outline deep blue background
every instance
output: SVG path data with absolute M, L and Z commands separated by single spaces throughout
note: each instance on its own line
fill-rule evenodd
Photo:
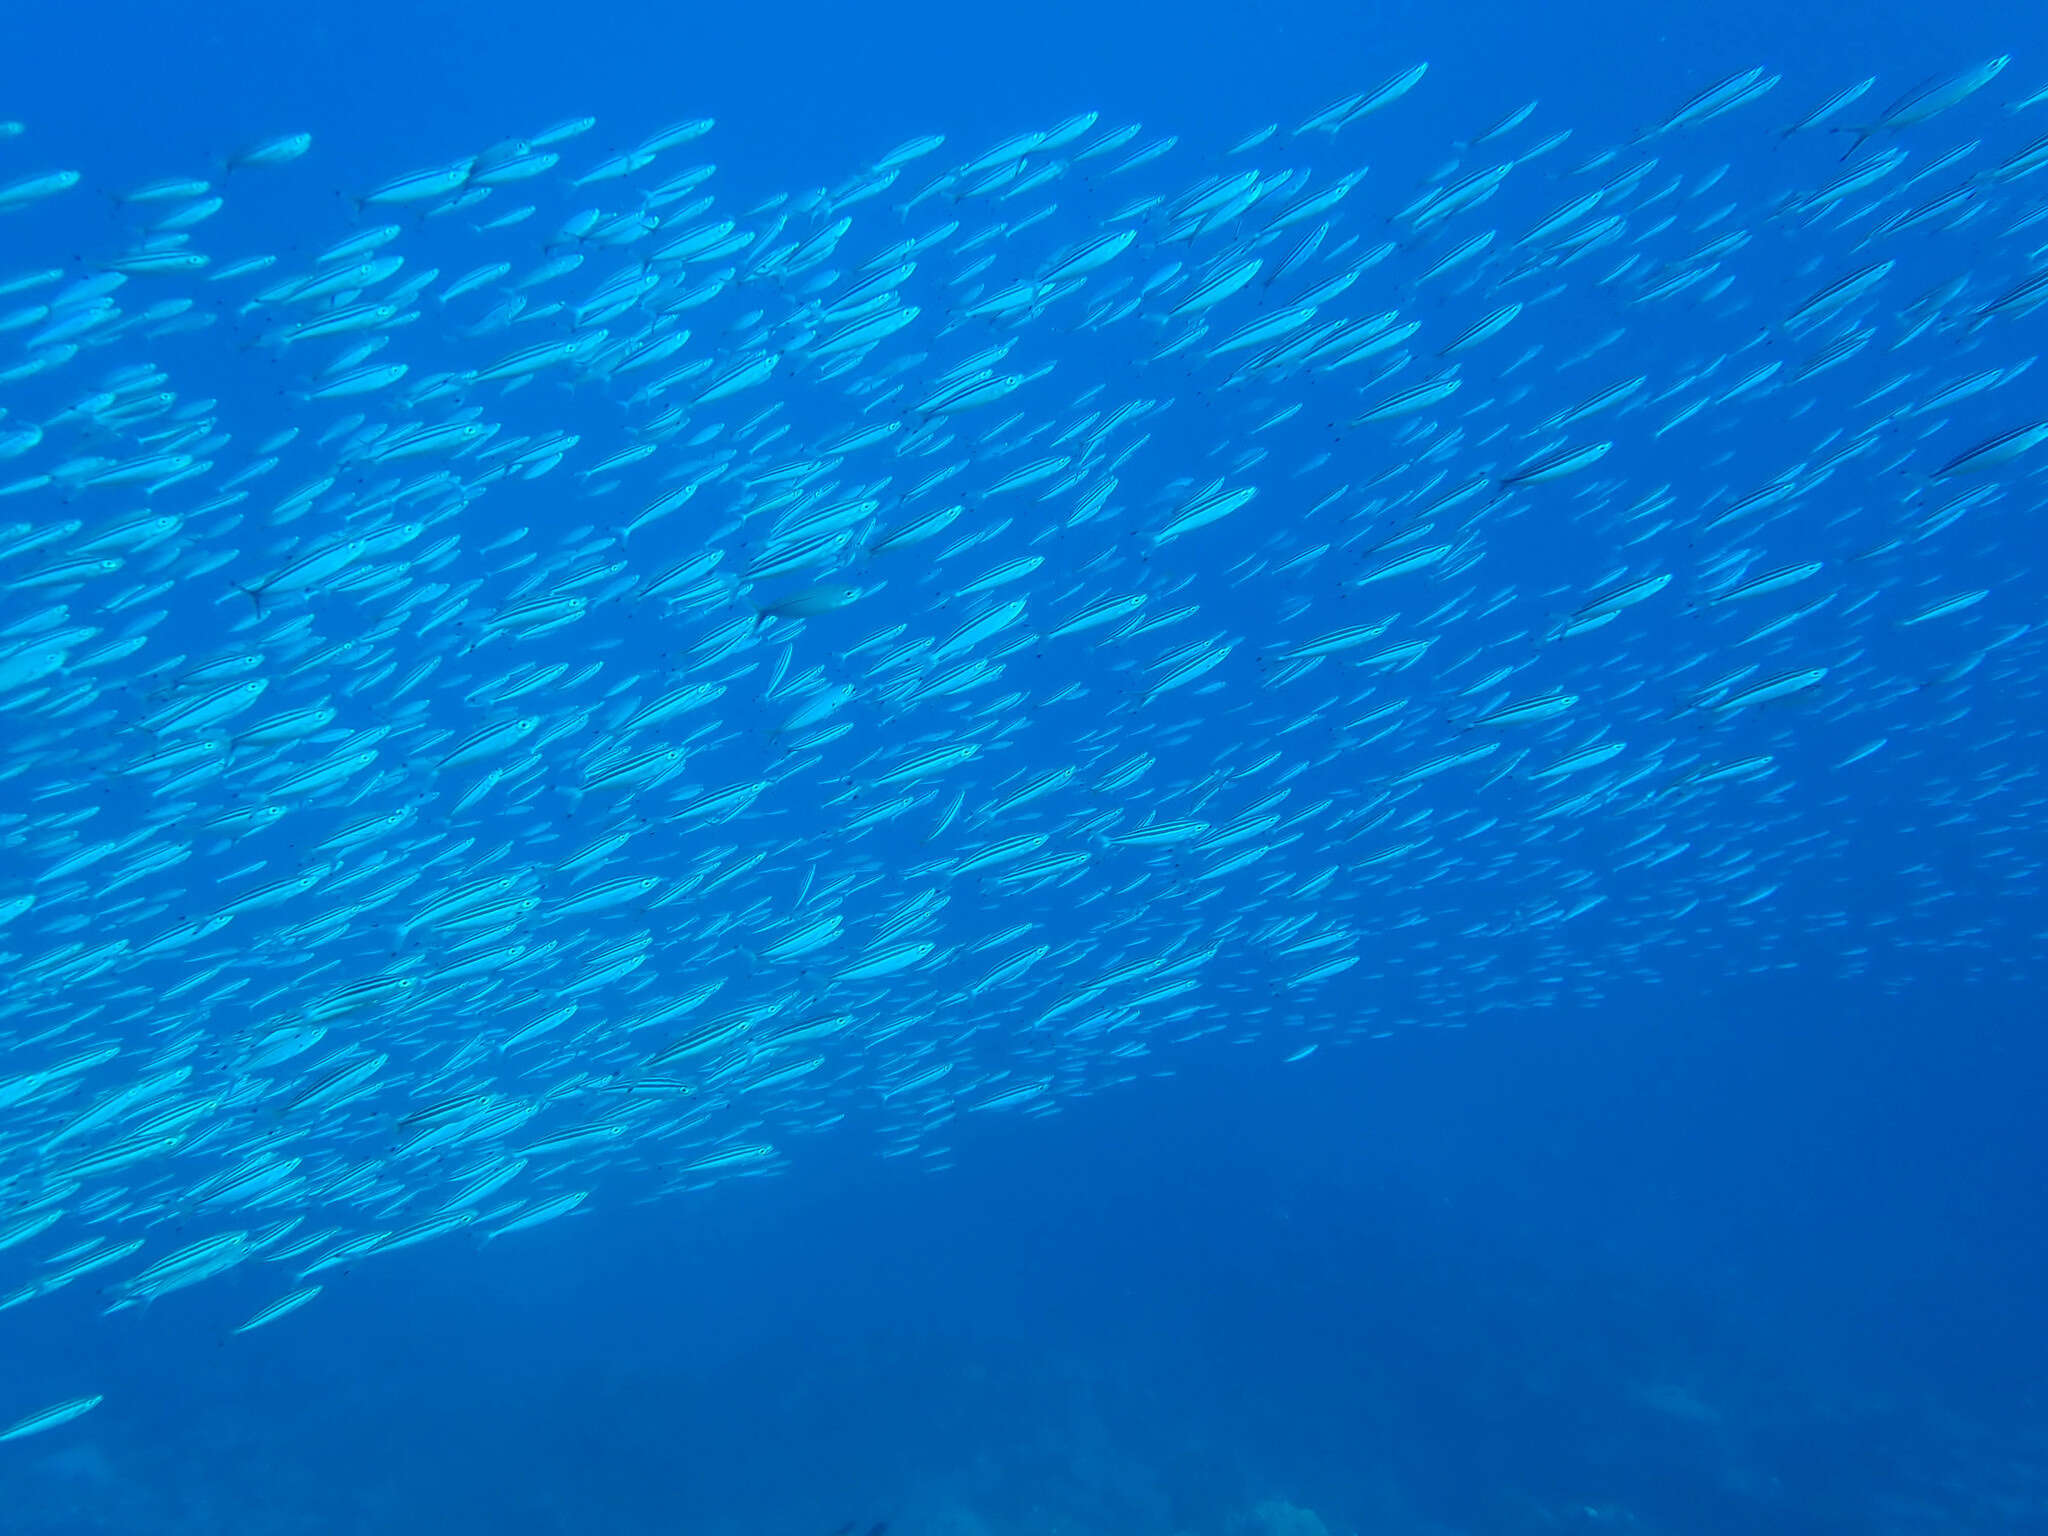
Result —
M 1526 1520 L 1522 1499 L 1619 1502 L 1677 1529 L 1861 1529 L 1902 1456 L 1948 1467 L 1955 1447 L 1929 1443 L 1930 1421 L 1960 1421 L 1991 1443 L 2042 1412 L 2039 1301 L 2048 1261 L 2039 1179 L 2041 1060 L 2025 1000 L 1977 999 L 1936 1026 L 1909 1003 L 1776 988 L 1691 999 L 1639 994 L 1603 1018 L 1555 1016 L 1532 1029 L 1409 1035 L 1287 1069 L 1216 1051 L 1166 1080 L 1076 1106 L 1057 1119 L 966 1134 L 950 1176 L 865 1160 L 576 1222 L 572 1234 L 483 1257 L 417 1250 L 331 1292 L 301 1323 L 217 1345 L 249 1299 L 196 1293 L 154 1326 L 65 1328 L 62 1366 L 111 1394 L 96 1429 L 120 1476 L 283 1509 L 400 1507 L 424 1529 L 829 1529 L 845 1519 L 917 1515 L 963 1466 L 999 1467 L 967 1499 L 999 1519 L 1045 1502 L 1119 1514 L 1165 1505 L 1194 1528 L 1255 1497 L 1282 1492 L 1340 1525 L 1370 1522 L 1387 1468 L 1416 1508 L 1451 1523 Z M 1705 1429 L 1642 1408 L 1637 1395 L 1678 1384 L 1719 1416 Z M 1730 1467 L 1775 1484 L 1769 1523 L 1716 1489 Z M 1107 1464 L 1075 1492 L 1090 1453 Z
M 8 19 L 20 70 L 8 111 L 33 120 L 46 141 L 154 148 L 168 165 L 189 166 L 250 137 L 301 127 L 366 164 L 403 163 L 521 125 L 591 112 L 606 120 L 716 115 L 745 140 L 744 169 L 770 187 L 807 184 L 875 146 L 936 128 L 967 144 L 1092 106 L 1226 142 L 1267 117 L 1289 122 L 1424 57 L 1459 84 L 1406 103 L 1404 125 L 1421 142 L 1447 144 L 1493 121 L 1491 103 L 1569 97 L 1580 142 L 1602 143 L 1643 125 L 1700 84 L 1763 62 L 1819 99 L 1812 81 L 1924 75 L 2007 51 L 2023 73 L 2042 25 L 2038 8 L 2021 3 L 1782 6 L 1758 0 L 1654 6 L 1587 0 L 1553 6 L 1277 3 L 1256 10 L 1206 2 L 1161 9 L 1055 0 L 1025 8 L 971 8 L 948 4 L 679 6 L 625 2 L 575 8 L 422 3 L 292 7 L 232 0 L 203 9 L 101 0 L 75 11 L 23 6 Z
M 1177 1074 L 1037 1120 L 965 1127 L 952 1174 L 936 1177 L 853 1153 L 667 1206 L 614 1208 L 478 1257 L 444 1247 L 398 1255 L 298 1320 L 221 1347 L 246 1297 L 180 1295 L 174 1321 L 88 1326 L 89 1295 L 45 1303 L 9 1372 L 65 1391 L 105 1391 L 90 1465 L 73 1449 L 16 1475 L 74 1484 L 87 1505 L 176 1490 L 216 1511 L 387 1507 L 431 1530 L 826 1530 L 895 1513 L 987 1450 L 998 1510 L 1021 1503 L 1039 1442 L 1063 1480 L 1099 1436 L 1103 1509 L 1156 1496 L 1190 1530 L 1230 1503 L 1280 1491 L 1358 1528 L 1378 1509 L 1360 1465 L 1396 1465 L 1417 1508 L 1456 1527 L 1492 1529 L 1515 1491 L 1562 1505 L 1614 1500 L 1711 1530 L 1721 1467 L 1785 1485 L 1786 1530 L 1830 1528 L 1941 1412 L 1995 1435 L 2042 1417 L 2048 1237 L 2039 1108 L 2048 1077 L 2038 994 L 1960 991 L 1935 974 L 1896 994 L 1801 979 L 1720 981 L 1709 964 L 1660 986 L 1613 986 L 1604 1007 L 1323 1051 L 1295 1068 L 1212 1043 L 1171 1062 Z M 722 179 L 740 191 L 810 184 L 907 135 L 940 127 L 962 149 L 1091 105 L 1217 146 L 1270 117 L 1288 122 L 1419 57 L 1456 84 L 1405 104 L 1402 133 L 1448 145 L 1527 96 L 1572 97 L 1563 117 L 1589 145 L 1625 136 L 1701 82 L 1764 60 L 1804 83 L 1917 75 L 2006 50 L 2031 89 L 2048 33 L 2037 6 L 1695 4 L 1109 6 L 1061 1 L 1028 7 L 315 5 L 15 7 L 5 113 L 70 163 L 162 175 L 269 131 L 310 128 L 336 168 L 411 166 L 576 112 L 618 120 L 625 136 L 670 117 L 717 115 Z M 1720 1415 L 1702 1439 L 1630 1404 L 1677 1383 Z

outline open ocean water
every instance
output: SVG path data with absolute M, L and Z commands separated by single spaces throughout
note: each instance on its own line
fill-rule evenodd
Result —
M 2048 1532 L 2048 1137 L 2043 1134 L 2048 575 L 2048 14 L 2021 3 L 1136 6 L 86 3 L 9 9 L 0 158 L 0 1534 L 638 1536 L 1804 1536 Z

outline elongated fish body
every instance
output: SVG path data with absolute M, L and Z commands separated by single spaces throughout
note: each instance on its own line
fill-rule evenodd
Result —
M 11 1441 L 46 1432 L 77 1419 L 100 1405 L 105 1399 L 100 1395 L 93 1395 L 56 1404 L 21 1418 L 0 1432 L 0 1442 Z
M 1556 57 L 1499 99 L 1410 56 L 1302 99 L 1265 80 L 1244 122 L 1134 122 L 1114 97 L 993 123 L 755 153 L 770 125 L 743 89 L 726 121 L 676 116 L 620 71 L 608 116 L 486 123 L 412 150 L 278 133 L 200 163 L 143 164 L 53 125 L 0 123 L 0 949 L 0 1304 L 73 1364 L 105 1357 L 74 1328 L 129 1327 L 140 1350 L 195 1319 L 231 1352 L 351 1335 L 361 1308 L 312 1308 L 339 1275 L 442 1326 L 431 1266 L 491 1264 L 493 1287 L 631 1232 L 877 1152 L 902 1169 L 948 1169 L 977 1137 L 1030 1147 L 1064 1111 L 1116 1116 L 1199 1059 L 1334 1071 L 1394 1035 L 1606 1007 L 1697 961 L 1762 1003 L 1793 969 L 1896 1011 L 1938 975 L 1993 997 L 2033 956 L 2048 580 L 2037 551 L 2048 421 L 2037 402 L 2048 162 L 2039 93 L 2006 92 L 2002 54 L 1935 75 L 1756 66 L 1679 81 L 1622 134 Z M 92 1381 L 38 1381 L 24 1355 L 0 1438 L 94 1434 Z

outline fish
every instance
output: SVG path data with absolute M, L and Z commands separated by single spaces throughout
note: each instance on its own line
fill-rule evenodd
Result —
M 944 1168 L 969 1123 L 1013 1132 L 1224 1040 L 1311 1071 L 1389 1035 L 1597 1001 L 1706 944 L 1752 978 L 1788 967 L 1893 988 L 1925 971 L 2002 976 L 2028 939 L 2022 914 L 1943 901 L 1947 868 L 2031 889 L 2027 757 L 2042 746 L 2042 580 L 2027 539 L 2048 433 L 2027 393 L 2048 286 L 2028 255 L 2042 146 L 1990 91 L 2001 57 L 1861 111 L 1872 81 L 1757 65 L 1643 101 L 1637 138 L 1585 134 L 1569 68 L 1532 61 L 1508 93 L 1425 62 L 1306 101 L 1268 82 L 1246 124 L 1139 124 L 1108 111 L 803 149 L 806 176 L 780 193 L 722 171 L 775 128 L 758 110 L 678 121 L 622 94 L 594 117 L 362 148 L 336 201 L 308 134 L 246 142 L 204 165 L 143 167 L 62 135 L 0 181 L 0 690 L 5 986 L 0 992 L 0 1299 L 30 1309 L 89 1274 L 147 1329 L 197 1314 L 194 1295 L 288 1266 L 297 1277 L 238 1302 L 235 1348 L 335 1284 L 393 1285 L 407 1248 L 508 1265 L 575 1248 L 633 1204 L 787 1175 L 862 1146 Z M 58 1431 L 100 1403 L 72 1397 L 0 1434 Z M 80 185 L 129 189 L 77 223 Z
M 104 1400 L 103 1395 L 92 1395 L 52 1405 L 23 1417 L 0 1431 L 0 1442 L 10 1441 L 49 1431 L 78 1418 L 98 1407 Z

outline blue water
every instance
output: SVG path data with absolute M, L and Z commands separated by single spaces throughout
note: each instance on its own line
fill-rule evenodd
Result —
M 334 1294 L 314 1326 L 215 1345 L 233 1304 L 138 1340 L 80 1328 L 29 1355 L 50 1382 L 91 1381 L 122 1403 L 84 1449 L 53 1444 L 10 1477 L 38 1501 L 23 1529 L 379 1529 L 504 1531 L 831 1530 L 849 1518 L 941 1522 L 963 1508 L 999 1528 L 1207 1529 L 1272 1495 L 1318 1510 L 1333 1529 L 1604 1529 L 1576 1512 L 1590 1504 L 1653 1530 L 1891 1530 L 1902 1507 L 1954 1529 L 2023 1530 L 2041 1371 L 2037 1086 L 2011 1070 L 2025 1010 L 1982 1011 L 1939 1038 L 1893 1009 L 1872 1021 L 1852 1062 L 1831 1035 L 1780 1016 L 1788 988 L 1731 989 L 1646 1030 L 1647 997 L 1617 999 L 1615 1018 L 1413 1041 L 1302 1073 L 1213 1054 L 1172 1081 L 1041 1124 L 973 1137 L 946 1179 L 867 1162 L 734 1187 L 682 1209 L 607 1215 L 566 1245 L 488 1260 L 412 1255 Z M 1705 1425 L 1644 1404 L 1643 1392 L 1678 1385 L 1716 1413 Z
M 646 1169 L 609 1183 L 589 1214 L 481 1246 L 467 1236 L 376 1258 L 291 1319 L 228 1338 L 280 1285 L 238 1273 L 114 1316 L 89 1284 L 0 1314 L 0 1421 L 65 1398 L 105 1394 L 89 1417 L 0 1449 L 0 1532 L 652 1533 L 949 1536 L 1372 1536 L 1382 1533 L 1905 1533 L 2048 1531 L 2048 1144 L 2041 1133 L 2044 801 L 2037 634 L 2024 687 L 1971 695 L 1971 715 L 1853 778 L 1827 772 L 1874 733 L 1843 717 L 1725 752 L 1777 750 L 1798 786 L 1725 819 L 1761 830 L 1855 829 L 1767 863 L 1769 905 L 1631 925 L 1669 874 L 1613 872 L 1615 899 L 1570 930 L 1459 948 L 1466 916 L 1422 887 L 1379 889 L 1332 912 L 1427 915 L 1370 932 L 1365 963 L 1305 1000 L 1278 969 L 1234 972 L 1205 1003 L 1240 1027 L 1152 1050 L 1127 1082 L 1055 1095 L 1057 1113 L 962 1115 L 940 1156 L 886 1158 L 855 1128 L 788 1142 L 788 1165 L 658 1201 Z M 349 194 L 573 113 L 599 116 L 578 165 L 680 117 L 716 116 L 717 190 L 735 205 L 843 178 L 913 133 L 945 131 L 950 156 L 1091 107 L 1200 147 L 1178 186 L 1259 123 L 1286 124 L 1426 58 L 1426 84 L 1345 137 L 1376 224 L 1470 137 L 1532 96 L 1574 136 L 1561 161 L 1628 139 L 1705 84 L 1760 63 L 1786 78 L 1734 146 L 1716 196 L 1760 228 L 1787 175 L 1773 128 L 1867 73 L 1878 105 L 1924 77 L 2007 52 L 2015 61 L 1962 120 L 1924 130 L 1929 153 L 1981 130 L 2000 156 L 2048 129 L 2048 105 L 2015 130 L 1998 107 L 2048 79 L 2048 17 L 2024 4 L 1704 5 L 1125 7 L 1060 2 L 1030 7 L 339 6 L 90 4 L 10 15 L 7 116 L 31 125 L 34 164 L 76 164 L 99 189 L 198 167 L 269 132 L 310 130 L 316 153 L 226 209 L 207 237 L 225 256 L 290 243 L 302 261 L 356 221 Z M 1987 624 L 2043 624 L 2039 468 L 2015 476 L 2003 517 L 1904 583 L 1919 599 L 1985 585 Z M 1729 469 L 1701 465 L 1729 435 L 1615 450 L 1631 486 L 1749 487 L 1812 450 L 1817 421 L 1747 416 Z M 1614 378 L 1735 342 L 1682 311 L 1631 326 L 1603 363 L 1538 386 L 1559 407 Z M 180 376 L 255 439 L 291 418 L 286 372 L 225 349 Z M 1577 589 L 1623 561 L 1568 548 L 1535 513 L 1481 567 L 1490 586 Z M 116 216 L 97 192 L 0 228 L 7 268 L 71 260 L 103 243 Z M 2048 409 L 2038 372 L 1937 439 L 1943 456 Z M 1697 642 L 1675 603 L 1613 648 L 1621 669 L 1678 656 Z M 1213 416 L 1197 399 L 1147 450 L 1201 479 Z M 1130 368 L 1108 332 L 1060 344 L 1068 390 Z M 1253 634 L 1270 620 L 1262 590 L 1220 587 L 1195 627 Z M 1896 629 L 1874 639 L 1876 669 L 1908 680 L 1956 655 Z M 1963 233 L 1992 293 L 2041 260 L 1983 232 Z M 818 621 L 842 645 L 909 611 L 918 577 L 903 572 L 884 611 Z M 635 623 L 608 665 L 666 669 L 677 637 Z M 1190 761 L 1227 752 L 1241 726 L 1222 709 L 1197 719 Z M 1839 240 L 1826 270 L 1787 269 L 1765 302 L 1792 306 L 1844 264 Z M 479 535 L 553 511 L 535 491 L 511 511 L 475 507 Z M 1290 637 L 1432 601 L 1365 598 Z M 171 626 L 194 655 L 228 644 L 202 608 Z M 1207 576 L 1252 546 L 1236 530 L 1184 557 Z M 1108 711 L 1132 680 L 1099 662 L 1083 710 Z M 761 841 L 816 835 L 805 803 L 779 807 Z M 2001 363 L 2039 351 L 2043 319 L 1999 333 Z M 1542 188 L 1493 221 L 1518 232 L 1564 194 Z M 1807 507 L 1811 547 L 1848 564 L 1833 539 L 1826 496 Z M 572 431 L 602 413 L 567 396 L 536 418 Z M 1056 946 L 1089 937 L 1089 909 L 1047 919 Z M 1321 765 L 1302 795 L 1347 793 L 1346 768 Z M 1544 319 L 1554 358 L 1597 333 Z M 889 737 L 887 713 L 862 702 L 863 752 Z M 999 1043 L 1032 1023 L 997 1011 L 979 1021 Z M 1454 812 L 1471 786 L 1435 783 L 1431 802 Z M 681 528 L 664 526 L 659 564 L 688 552 Z M 972 570 L 1026 548 L 1013 540 L 966 557 Z M 842 424 L 794 399 L 807 430 Z

